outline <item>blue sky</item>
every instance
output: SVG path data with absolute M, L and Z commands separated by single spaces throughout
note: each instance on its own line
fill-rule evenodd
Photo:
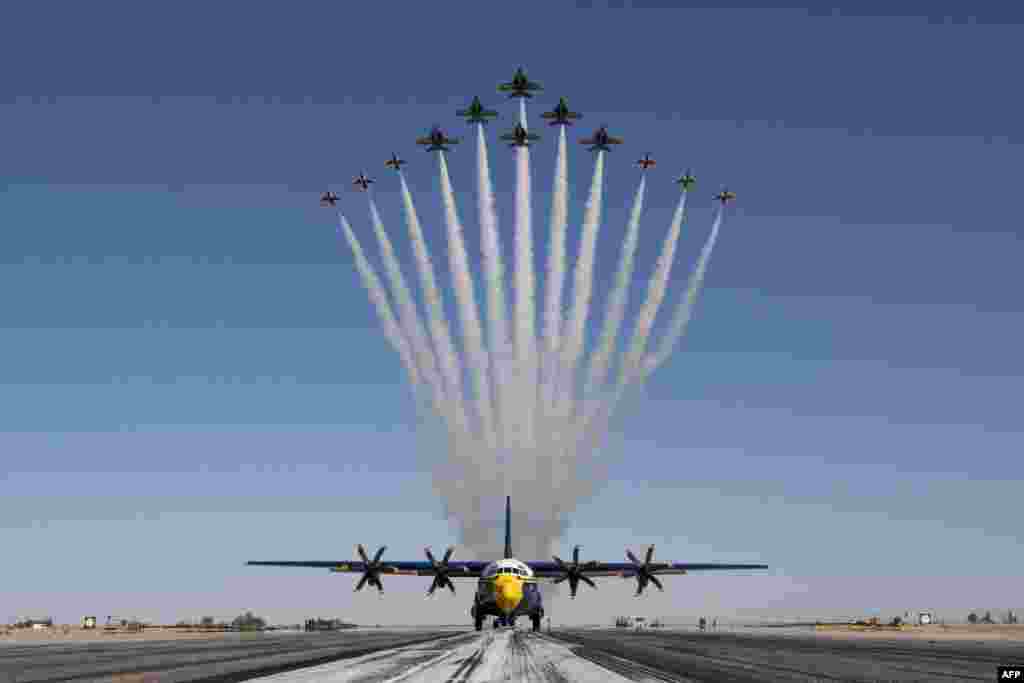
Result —
M 466 137 L 453 112 L 478 93 L 502 118 L 491 128 L 491 160 L 501 212 L 510 225 L 513 165 L 492 137 L 515 116 L 493 89 L 520 64 L 547 88 L 530 108 L 531 117 L 562 95 L 586 115 L 572 136 L 605 122 L 627 140 L 608 160 L 596 304 L 602 305 L 638 176 L 632 161 L 649 151 L 660 161 L 651 173 L 635 282 L 643 285 L 678 197 L 673 174 L 692 166 L 699 180 L 675 267 L 673 305 L 710 226 L 710 195 L 724 182 L 740 195 L 726 222 L 685 347 L 653 379 L 620 422 L 602 457 L 609 482 L 575 514 L 567 543 L 584 543 L 586 555 L 618 560 L 625 544 L 657 543 L 659 557 L 679 560 L 761 560 L 774 568 L 766 577 L 687 577 L 671 581 L 663 598 L 628 603 L 629 584 L 602 585 L 602 599 L 557 604 L 560 619 L 603 620 L 618 612 L 846 612 L 873 607 L 1000 608 L 1024 561 L 1018 488 L 1024 478 L 1018 401 L 1024 387 L 1021 216 L 1014 202 L 1021 144 L 1019 10 L 986 9 L 969 18 L 952 3 L 906 3 L 908 16 L 887 16 L 887 3 L 746 9 L 740 2 L 672 9 L 521 5 L 526 26 L 515 28 L 519 9 L 496 18 L 476 2 L 409 11 L 404 4 L 31 5 L 3 24 L 0 52 L 11 69 L 0 93 L 0 614 L 142 614 L 165 620 L 251 608 L 282 620 L 332 612 L 358 620 L 464 621 L 469 587 L 429 608 L 417 600 L 427 583 L 389 581 L 386 599 L 351 594 L 347 577 L 244 568 L 255 557 L 346 559 L 357 542 L 389 544 L 389 557 L 419 558 L 424 537 L 438 547 L 455 541 L 430 484 L 431 457 L 413 431 L 413 405 L 330 215 L 317 207 L 317 194 L 330 182 L 356 229 L 370 240 L 365 201 L 345 187 L 363 169 L 379 180 L 376 195 L 387 226 L 400 235 L 401 213 L 394 179 L 381 166 L 393 150 L 410 161 L 407 174 L 432 245 L 445 246 L 434 162 L 412 145 L 435 121 Z M 472 254 L 477 253 L 472 137 L 449 160 Z M 555 151 L 549 131 L 533 153 L 534 222 L 542 241 Z M 579 224 L 592 158 L 574 149 L 570 159 L 571 226 Z

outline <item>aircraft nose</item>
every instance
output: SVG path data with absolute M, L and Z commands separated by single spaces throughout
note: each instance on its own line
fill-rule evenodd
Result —
M 496 601 L 499 608 L 506 613 L 510 613 L 517 608 L 523 597 L 523 589 L 521 580 L 517 577 L 509 575 L 502 575 L 497 578 L 496 583 Z

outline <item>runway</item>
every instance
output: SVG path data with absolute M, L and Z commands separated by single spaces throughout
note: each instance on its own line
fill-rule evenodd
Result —
M 0 683 L 155 683 L 259 681 L 265 683 L 490 683 L 501 681 L 533 683 L 613 683 L 665 681 L 723 681 L 731 683 L 809 681 L 992 681 L 997 665 L 1024 662 L 1024 647 L 1018 642 L 864 640 L 769 633 L 718 633 L 569 629 L 537 634 L 503 629 L 496 631 L 369 631 L 281 635 L 267 634 L 220 640 L 16 646 L 0 648 Z

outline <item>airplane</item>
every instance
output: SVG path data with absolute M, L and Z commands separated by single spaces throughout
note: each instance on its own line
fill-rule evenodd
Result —
M 656 161 L 650 158 L 650 154 L 648 152 L 643 159 L 638 160 L 637 164 L 644 170 L 646 170 L 650 167 L 656 165 Z
M 489 119 L 498 116 L 498 112 L 485 109 L 481 103 L 478 97 L 474 97 L 468 109 L 457 110 L 456 115 L 462 117 L 466 118 L 467 123 L 487 123 Z
M 553 119 L 548 125 L 572 125 L 572 120 L 583 118 L 582 115 L 576 112 L 571 112 L 568 107 L 564 97 L 559 99 L 558 103 L 553 110 L 541 114 L 542 118 L 549 119 Z
M 683 186 L 682 187 L 684 192 L 688 192 L 693 185 L 695 184 L 696 180 L 695 176 L 692 175 L 690 169 L 687 169 L 683 176 L 682 176 L 675 182 Z
M 448 138 L 443 132 L 440 127 L 435 125 L 427 137 L 418 138 L 416 144 L 427 146 L 426 151 L 450 151 L 446 145 L 458 144 L 459 139 L 455 138 Z
M 512 132 L 501 136 L 501 140 L 512 141 L 508 147 L 528 147 L 531 141 L 539 140 L 540 136 L 536 134 L 528 133 L 519 122 L 518 122 Z
M 609 145 L 616 144 L 623 144 L 622 138 L 615 138 L 608 135 L 607 126 L 601 126 L 592 136 L 590 139 L 586 139 L 580 140 L 580 143 L 586 145 L 592 145 L 589 151 L 601 150 L 602 151 L 611 151 Z
M 320 198 L 320 206 L 327 208 L 334 208 L 339 198 L 337 194 L 331 191 L 323 192 Z
M 545 611 L 538 582 L 569 583 L 571 597 L 575 599 L 579 582 L 597 588 L 591 577 L 618 577 L 637 580 L 636 596 L 640 596 L 649 583 L 664 591 L 658 575 L 684 575 L 690 571 L 768 569 L 767 565 L 744 564 L 653 562 L 654 545 L 648 547 L 643 563 L 629 550 L 625 551 L 629 563 L 592 561 L 579 563 L 579 546 L 574 547 L 572 563 L 568 563 L 554 555 L 551 561 L 521 561 L 514 557 L 512 549 L 510 497 L 506 497 L 505 516 L 505 546 L 502 558 L 494 561 L 450 561 L 454 548 L 449 548 L 439 562 L 429 548 L 424 549 L 428 561 L 382 561 L 386 546 L 380 548 L 371 561 L 362 545 L 356 546 L 361 561 L 248 561 L 247 566 L 305 567 L 327 569 L 335 573 L 355 573 L 362 575 L 354 590 L 359 592 L 367 585 L 374 586 L 383 595 L 382 575 L 434 577 L 427 594 L 431 597 L 438 588 L 447 588 L 455 595 L 454 579 L 475 579 L 477 583 L 470 612 L 476 631 L 481 631 L 486 617 L 495 615 L 499 625 L 514 626 L 516 617 L 529 617 L 533 631 L 539 631 Z
M 398 158 L 396 154 L 393 153 L 391 158 L 384 164 L 388 167 L 393 167 L 395 171 L 400 171 L 400 166 L 406 163 L 405 161 Z
M 723 206 L 728 202 L 736 199 L 736 194 L 724 188 L 720 193 L 716 194 L 713 198 L 721 202 Z
M 363 191 L 367 191 L 369 184 L 373 183 L 374 181 L 365 177 L 366 176 L 362 173 L 353 180 L 353 185 L 360 187 Z
M 511 93 L 509 98 L 524 97 L 528 98 L 532 97 L 532 91 L 538 91 L 543 89 L 541 85 L 535 82 L 530 81 L 522 68 L 518 68 L 515 73 L 511 82 L 502 84 L 498 86 L 498 91 Z

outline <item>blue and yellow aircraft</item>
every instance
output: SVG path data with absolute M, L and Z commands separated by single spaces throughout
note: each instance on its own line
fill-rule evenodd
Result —
M 529 147 L 531 142 L 539 140 L 540 136 L 532 133 L 528 133 L 521 123 L 517 123 L 512 131 L 501 136 L 502 140 L 509 142 L 509 147 Z
M 431 130 L 428 136 L 416 139 L 416 144 L 426 146 L 426 151 L 450 151 L 448 146 L 460 143 L 458 138 L 448 138 L 437 124 Z
M 481 630 L 487 616 L 497 617 L 497 625 L 513 626 L 517 617 L 529 617 L 534 631 L 538 631 L 545 612 L 537 581 L 548 581 L 557 584 L 567 581 L 574 599 L 580 581 L 596 589 L 591 577 L 617 576 L 637 579 L 636 596 L 640 596 L 650 583 L 663 590 L 657 575 L 682 575 L 690 571 L 767 569 L 767 565 L 653 562 L 654 545 L 647 549 L 645 560 L 641 562 L 629 549 L 626 553 L 629 563 L 579 562 L 579 546 L 574 547 L 572 563 L 566 562 L 556 556 L 550 561 L 521 561 L 513 557 L 511 537 L 511 503 L 507 496 L 505 516 L 505 545 L 503 558 L 495 561 L 450 561 L 453 549 L 449 547 L 442 560 L 436 560 L 429 548 L 425 549 L 427 561 L 382 561 L 386 547 L 381 547 L 371 561 L 362 545 L 356 547 L 361 561 L 249 561 L 246 565 L 324 568 L 337 573 L 358 573 L 362 575 L 354 590 L 359 592 L 368 584 L 383 592 L 381 577 L 385 575 L 432 576 L 433 580 L 427 595 L 431 595 L 439 588 L 447 587 L 454 594 L 456 589 L 451 579 L 470 578 L 478 579 L 471 612 L 477 632 Z
M 465 118 L 468 123 L 479 123 L 486 124 L 490 118 L 497 117 L 499 112 L 484 108 L 479 98 L 475 96 L 467 109 L 456 110 L 456 115 Z
M 580 144 L 591 146 L 589 151 L 602 151 L 611 152 L 609 145 L 615 145 L 624 143 L 622 139 L 613 137 L 608 134 L 607 127 L 603 125 L 593 134 L 591 138 L 580 140 Z
M 582 114 L 570 111 L 564 97 L 563 96 L 553 110 L 540 114 L 543 119 L 551 119 L 549 125 L 572 125 L 572 121 L 578 119 L 582 118 Z
M 523 69 L 518 67 L 511 82 L 505 83 L 498 86 L 498 91 L 503 92 L 509 92 L 509 98 L 521 97 L 530 98 L 533 91 L 538 91 L 543 89 L 541 85 L 528 79 Z
M 697 179 L 692 174 L 690 169 L 686 169 L 688 170 L 675 182 L 681 185 L 684 192 L 688 192 L 695 183 Z

